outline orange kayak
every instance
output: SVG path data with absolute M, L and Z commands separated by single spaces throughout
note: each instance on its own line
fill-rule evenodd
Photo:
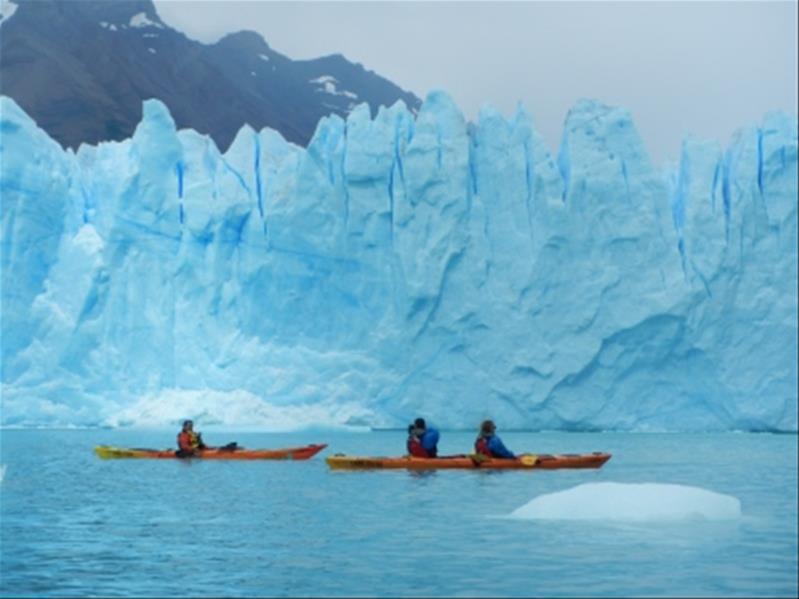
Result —
M 190 459 L 241 460 L 307 460 L 315 455 L 327 446 L 325 443 L 305 446 L 281 449 L 250 449 L 240 448 L 232 449 L 218 448 L 202 450 Z M 175 450 L 168 449 L 162 450 L 138 448 L 121 448 L 109 446 L 98 446 L 93 449 L 99 457 L 105 459 L 129 458 L 166 459 L 184 459 L 177 456 Z
M 599 468 L 612 457 L 609 453 L 595 452 L 588 454 L 527 454 L 518 456 L 514 459 L 487 458 L 476 454 L 434 458 L 423 458 L 407 456 L 399 457 L 366 457 L 348 456 L 339 454 L 327 457 L 326 461 L 331 469 L 351 470 L 362 469 L 407 469 L 416 470 L 439 469 L 507 469 L 528 470 L 574 468 Z

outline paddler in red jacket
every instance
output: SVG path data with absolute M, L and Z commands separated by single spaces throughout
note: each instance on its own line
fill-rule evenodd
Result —
M 176 453 L 178 457 L 189 457 L 195 455 L 199 450 L 206 449 L 206 446 L 202 440 L 201 434 L 193 432 L 193 422 L 190 420 L 184 420 L 181 432 L 177 436 L 177 441 L 179 448 Z
M 428 453 L 423 446 L 420 438 L 417 434 L 417 428 L 412 424 L 408 426 L 407 454 L 414 457 L 428 457 Z
M 496 426 L 492 420 L 486 420 L 481 424 L 480 433 L 475 443 L 475 452 L 486 457 L 506 459 L 512 459 L 516 458 L 515 454 L 507 449 L 499 437 L 495 434 Z

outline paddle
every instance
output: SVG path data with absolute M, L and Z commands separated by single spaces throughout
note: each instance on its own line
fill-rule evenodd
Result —
M 197 440 L 199 443 L 198 449 L 202 451 L 207 450 L 211 450 L 219 452 L 231 452 L 244 448 L 239 448 L 237 442 L 233 442 L 229 443 L 224 446 L 214 447 L 208 446 L 204 444 L 201 433 L 197 433 Z
M 538 460 L 537 456 L 533 454 L 526 454 L 524 455 L 518 456 L 519 461 L 525 466 L 531 467 L 537 464 Z M 480 453 L 476 453 L 467 455 L 477 467 L 487 460 L 491 459 L 490 457 Z
M 479 467 L 482 463 L 491 458 L 490 457 L 480 453 L 467 454 L 467 458 L 468 456 L 476 466 Z
M 224 446 L 215 447 L 207 446 L 201 447 L 199 451 L 205 451 L 228 452 L 233 452 L 244 448 L 238 446 L 237 442 L 231 442 Z

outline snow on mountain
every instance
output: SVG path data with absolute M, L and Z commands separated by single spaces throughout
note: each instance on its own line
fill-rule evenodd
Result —
M 353 99 L 357 99 L 357 94 L 345 90 L 339 91 L 336 86 L 337 86 L 338 82 L 335 77 L 329 75 L 325 75 L 311 80 L 308 82 L 319 84 L 322 89 L 318 90 L 328 94 L 345 96 Z
M 128 25 L 133 28 L 154 27 L 163 29 L 164 27 L 162 24 L 152 20 L 150 20 L 145 12 L 139 12 L 131 17 Z
M 415 95 L 338 54 L 309 60 L 293 60 L 272 49 L 259 34 L 249 31 L 233 32 L 213 44 L 198 43 L 162 22 L 151 0 L 82 0 L 76 3 L 59 0 L 19 0 L 19 4 L 3 2 L 3 34 L 0 38 L 0 94 L 13 98 L 52 138 L 75 150 L 83 143 L 130 138 L 141 117 L 142 100 L 157 96 L 169 107 L 178 125 L 210 134 L 220 148 L 226 149 L 245 122 L 259 129 L 266 126 L 279 131 L 288 140 L 305 146 L 309 141 L 320 118 L 333 113 L 345 118 L 353 106 L 353 99 L 370 104 L 373 116 L 381 105 L 390 106 L 400 98 L 414 110 L 422 103 Z M 323 76 L 330 77 L 329 85 L 308 82 Z
M 0 0 L 0 26 L 7 22 L 14 14 L 18 8 L 17 4 L 8 0 Z
M 6 426 L 171 424 L 182 415 L 225 425 L 347 424 L 397 426 L 420 414 L 442 426 L 471 427 L 490 416 L 507 428 L 590 430 L 797 430 L 797 124 L 796 117 L 769 113 L 760 125 L 742 129 L 726 151 L 713 142 L 686 139 L 678 167 L 664 173 L 653 168 L 627 111 L 592 101 L 580 101 L 567 116 L 560 153 L 553 157 L 523 109 L 509 119 L 488 108 L 468 124 L 446 93 L 430 93 L 416 117 L 400 102 L 372 117 L 367 106 L 321 120 L 306 150 L 268 129 L 242 128 L 224 155 L 207 135 L 177 129 L 168 109 L 158 100 L 145 101 L 142 119 L 131 138 L 65 152 L 8 97 L 0 102 L 2 221 L 2 424 Z

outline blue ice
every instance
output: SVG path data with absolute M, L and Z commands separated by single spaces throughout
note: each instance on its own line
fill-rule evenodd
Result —
M 627 110 L 582 100 L 567 115 L 559 156 L 552 155 L 523 108 L 508 119 L 488 107 L 470 124 L 445 92 L 433 92 L 415 118 L 400 102 L 372 117 L 364 104 L 346 118 L 323 118 L 306 149 L 287 142 L 275 131 L 243 128 L 224 154 L 206 135 L 177 128 L 165 105 L 155 99 L 144 102 L 142 120 L 131 139 L 64 151 L 9 97 L 0 99 L 0 192 L 2 196 L 2 426 L 173 424 L 178 414 L 220 423 L 269 426 L 299 419 L 316 423 L 400 426 L 420 414 L 444 427 L 469 427 L 490 416 L 504 427 L 576 430 L 797 430 L 797 119 L 777 112 L 740 131 L 726 150 L 713 141 L 687 139 L 676 169 L 654 168 Z

